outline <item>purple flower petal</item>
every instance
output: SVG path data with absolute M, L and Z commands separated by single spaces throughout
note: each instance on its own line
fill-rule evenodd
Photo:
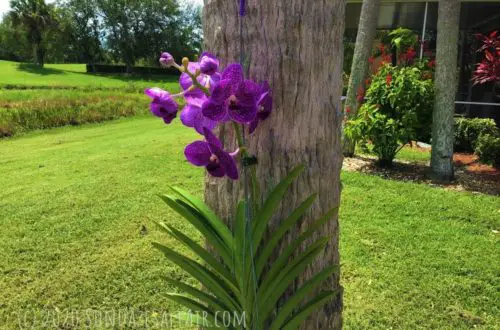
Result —
M 252 121 L 256 118 L 257 114 L 257 101 L 258 91 L 259 87 L 254 83 L 248 80 L 240 84 L 234 98 L 228 100 L 228 112 L 231 118 L 236 121 L 242 123 L 248 123 Z
M 202 112 L 204 116 L 214 121 L 218 121 L 219 122 L 224 120 L 227 116 L 226 108 L 224 104 L 218 104 L 209 99 L 203 104 L 202 108 Z
M 264 120 L 268 118 L 272 111 L 273 103 L 270 86 L 269 85 L 267 81 L 266 81 L 261 85 L 260 90 L 260 97 L 258 103 L 259 108 L 258 115 L 261 120 Z
M 201 73 L 209 75 L 212 75 L 216 73 L 219 67 L 219 60 L 212 54 L 207 52 L 203 52 L 201 56 L 199 61 Z
M 223 80 L 229 80 L 231 85 L 231 89 L 233 93 L 235 92 L 239 84 L 244 81 L 243 73 L 243 69 L 241 65 L 239 64 L 232 64 L 228 66 L 227 66 L 225 70 L 223 72 L 221 78 Z
M 208 144 L 211 144 L 215 146 L 219 149 L 221 150 L 223 148 L 222 143 L 209 129 L 205 128 L 204 130 L 203 128 L 203 134 Z
M 212 120 L 217 121 L 223 121 L 227 116 L 227 109 L 225 103 L 226 99 L 230 96 L 230 80 L 222 80 L 215 86 L 211 96 L 207 101 L 203 103 L 202 108 L 204 116 Z
M 170 53 L 166 52 L 163 52 L 160 57 L 159 62 L 164 65 L 168 67 L 172 66 L 175 62 L 173 57 Z
M 170 124 L 173 120 L 173 118 L 174 120 L 177 116 L 176 112 L 175 114 L 169 114 L 165 116 L 162 117 L 163 120 L 165 124 Z
M 203 141 L 195 141 L 187 146 L 184 151 L 185 156 L 188 161 L 192 164 L 196 166 L 205 166 L 209 165 L 211 156 L 212 154 L 207 143 Z
M 178 109 L 178 105 L 169 93 L 158 88 L 149 88 L 151 89 L 146 89 L 145 93 L 149 96 L 153 98 L 153 100 L 150 105 L 151 112 L 156 116 L 163 118 L 166 124 L 168 124 L 176 117 Z
M 237 167 L 236 162 L 232 156 L 228 153 L 222 150 L 219 146 L 209 143 L 209 147 L 212 151 L 217 157 L 220 164 L 225 173 L 229 178 L 233 180 L 238 180 L 239 176 Z
M 203 128 L 207 128 L 208 130 L 212 130 L 217 126 L 217 122 L 211 120 L 205 117 L 202 112 L 201 108 L 193 104 L 187 104 L 184 108 L 182 112 L 180 117 L 183 124 L 188 127 L 194 127 L 199 134 L 204 134 Z
M 256 117 L 249 125 L 249 133 L 252 134 L 254 132 L 258 125 L 259 121 L 259 117 Z
M 153 88 L 148 88 L 144 90 L 145 94 L 151 98 L 158 98 L 165 94 L 166 92 L 167 94 L 169 93 L 165 91 L 160 88 L 156 87 L 151 87 Z
M 198 116 L 201 112 L 201 108 L 191 104 L 187 104 L 181 113 L 180 117 L 181 121 L 185 126 L 190 127 L 194 127 Z
M 206 168 L 209 174 L 215 177 L 224 177 L 226 173 L 225 172 L 223 168 L 221 167 L 220 163 L 214 162 L 212 162 L 206 166 Z
M 205 128 L 211 131 L 212 130 L 217 126 L 217 122 L 209 119 L 204 116 L 203 115 L 200 108 L 200 112 L 195 122 L 195 128 L 198 133 L 203 134 L 203 132 Z

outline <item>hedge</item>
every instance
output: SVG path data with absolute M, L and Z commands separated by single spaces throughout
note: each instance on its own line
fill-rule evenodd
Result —
M 87 63 L 86 68 L 87 73 L 99 73 L 122 74 L 127 74 L 127 67 L 124 65 L 116 65 L 96 64 L 92 65 L 88 64 Z M 147 67 L 133 67 L 133 74 L 144 75 L 179 75 L 178 69 L 172 68 Z

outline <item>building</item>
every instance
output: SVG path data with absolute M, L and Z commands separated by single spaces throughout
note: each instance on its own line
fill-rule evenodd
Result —
M 468 1 L 461 4 L 459 56 L 457 60 L 457 67 L 459 71 L 459 85 L 456 100 L 457 113 L 475 117 L 488 117 L 493 118 L 500 124 L 500 88 L 495 88 L 493 84 L 489 84 L 472 86 L 470 81 L 471 75 L 476 63 L 481 59 L 476 51 L 479 43 L 474 35 L 478 33 L 488 33 L 494 30 L 500 30 L 500 1 Z M 430 51 L 434 51 L 436 46 L 436 34 L 438 6 L 438 2 L 398 1 L 381 1 L 377 30 L 389 30 L 401 27 L 409 28 L 418 32 Z M 355 40 L 361 9 L 361 1 L 349 1 L 346 10 L 346 39 Z

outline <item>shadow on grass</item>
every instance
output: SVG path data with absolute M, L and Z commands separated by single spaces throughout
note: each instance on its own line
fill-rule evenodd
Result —
M 374 158 L 362 156 L 357 156 L 350 158 L 345 158 L 344 163 L 344 169 L 350 171 L 356 171 L 381 177 L 385 179 L 409 182 L 421 183 L 444 188 L 448 190 L 461 191 L 466 191 L 480 193 L 496 196 L 500 196 L 500 176 L 493 174 L 477 172 L 470 172 L 465 167 L 457 166 L 456 168 L 455 179 L 452 183 L 446 184 L 435 182 L 429 178 L 430 168 L 427 164 L 420 162 L 405 163 L 395 160 L 393 166 L 389 168 L 383 168 L 378 166 Z
M 43 75 L 41 76 L 50 75 L 63 74 L 66 73 L 62 70 L 44 67 L 42 68 L 34 64 L 28 63 L 20 63 L 18 66 L 18 70 L 34 74 Z

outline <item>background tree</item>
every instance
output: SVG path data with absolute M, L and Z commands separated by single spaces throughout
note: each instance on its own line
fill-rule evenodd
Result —
M 287 235 L 285 242 L 293 240 L 310 225 L 311 221 L 340 203 L 340 171 L 342 164 L 341 139 L 341 110 L 343 41 L 345 5 L 345 0 L 318 1 L 302 0 L 286 0 L 264 1 L 251 0 L 247 2 L 247 16 L 242 20 L 244 63 L 250 77 L 255 80 L 268 80 L 273 88 L 274 114 L 259 127 L 249 141 L 250 153 L 256 155 L 259 163 L 257 174 L 261 188 L 267 192 L 298 164 L 305 164 L 307 169 L 288 194 L 279 213 L 271 223 L 271 227 L 276 228 L 276 219 L 283 219 L 289 212 L 287 205 L 295 205 L 314 192 L 319 193 L 319 198 L 312 210 L 302 221 L 300 226 Z M 204 16 L 205 49 L 213 52 L 223 59 L 223 65 L 240 60 L 239 22 L 237 2 L 232 0 L 205 1 Z M 207 178 L 205 188 L 205 200 L 223 218 L 229 219 L 237 200 L 242 194 L 241 182 L 235 183 Z M 313 274 L 326 266 L 339 263 L 338 240 L 338 216 L 336 215 L 322 228 L 321 233 L 332 238 L 323 253 L 290 290 L 294 290 Z M 342 294 L 339 294 L 335 299 L 313 314 L 307 323 L 306 329 L 341 329 Z M 218 133 L 229 150 L 235 147 L 232 129 L 224 128 Z M 328 280 L 322 289 L 332 290 L 339 289 L 339 273 Z
M 127 67 L 127 71 L 131 72 L 134 65 L 139 58 L 157 58 L 162 49 L 176 49 L 173 41 L 176 37 L 176 23 L 180 13 L 177 1 L 173 0 L 151 0 L 147 1 L 137 0 L 97 0 L 98 5 L 106 28 L 108 32 L 107 45 L 116 59 L 123 61 Z
M 71 24 L 70 35 L 71 43 L 77 56 L 77 62 L 81 62 L 92 65 L 103 59 L 103 51 L 101 43 L 101 39 L 105 37 L 102 24 L 99 20 L 98 13 L 99 11 L 96 0 L 70 0 L 67 4 L 65 8 L 68 13 L 69 11 L 71 18 Z
M 456 66 L 457 68 L 458 42 L 460 11 L 460 0 L 440 0 L 438 12 L 436 63 L 435 86 L 435 105 L 433 113 L 431 168 L 433 178 L 440 181 L 450 181 L 454 178 L 453 159 L 454 120 L 453 118 L 455 111 L 455 98 L 458 80 Z
M 32 45 L 27 38 L 26 33 L 22 27 L 14 24 L 11 15 L 5 15 L 0 23 L 0 59 L 16 61 L 28 61 L 32 59 L 33 51 Z
M 49 4 L 46 4 L 44 0 L 11 0 L 10 2 L 12 22 L 17 26 L 21 26 L 26 31 L 28 39 L 32 45 L 36 65 L 43 67 L 45 54 L 44 39 L 47 35 L 49 29 L 54 26 L 55 20 L 53 6 Z
M 369 66 L 368 60 L 372 51 L 378 17 L 380 0 L 364 0 L 362 6 L 353 59 L 349 80 L 347 94 L 347 98 L 345 102 L 345 109 L 350 111 L 345 111 L 345 115 L 348 119 L 355 118 L 359 106 L 357 98 L 358 91 L 362 88 L 365 90 L 364 81 L 368 74 Z M 355 149 L 355 141 L 344 135 L 343 142 L 343 152 L 345 156 L 350 156 L 354 155 Z

